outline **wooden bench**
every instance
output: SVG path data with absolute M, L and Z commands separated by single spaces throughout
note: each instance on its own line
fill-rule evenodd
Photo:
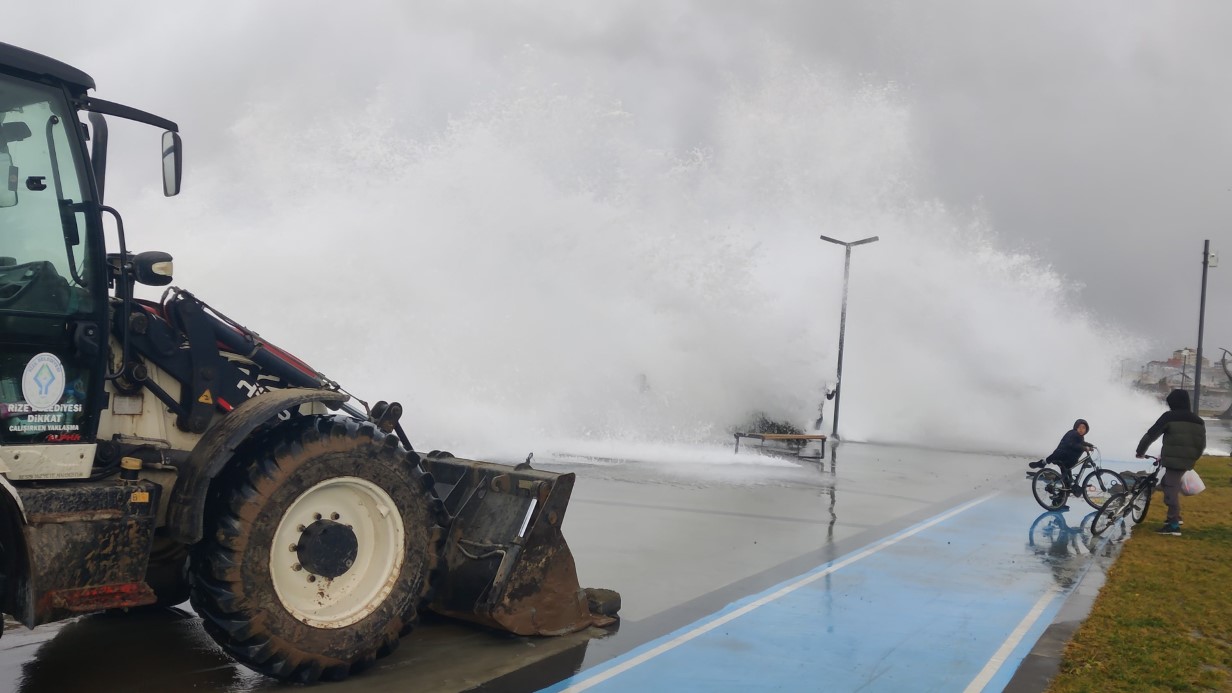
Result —
M 738 454 L 741 439 L 745 438 L 762 441 L 775 441 L 785 443 L 798 453 L 809 441 L 821 441 L 821 453 L 818 457 L 824 457 L 827 437 L 822 434 L 807 434 L 735 433 L 735 450 Z

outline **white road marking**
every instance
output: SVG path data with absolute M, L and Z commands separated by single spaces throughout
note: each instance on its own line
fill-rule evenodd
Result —
M 982 691 L 991 679 L 1004 664 L 1012 651 L 1016 648 L 1026 634 L 1056 597 L 1062 593 L 1061 589 L 1054 584 L 1040 598 L 1010 634 L 981 671 L 966 688 L 964 693 L 974 693 L 978 691 Z

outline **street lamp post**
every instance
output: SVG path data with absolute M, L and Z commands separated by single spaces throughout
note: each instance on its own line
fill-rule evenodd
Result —
M 1202 349 L 1206 292 L 1208 266 L 1217 266 L 1217 259 L 1212 257 L 1210 250 L 1210 242 L 1208 238 L 1204 243 L 1199 322 L 1194 384 L 1193 411 L 1196 415 L 1199 411 L 1201 384 Z
M 851 252 L 853 247 L 878 241 L 880 237 L 874 236 L 851 242 L 845 242 L 822 235 L 820 239 L 845 247 L 843 290 L 838 348 L 836 381 L 834 391 L 834 408 L 831 437 L 837 440 L 837 435 L 842 388 L 841 384 L 842 378 L 843 355 L 848 292 Z M 834 449 L 832 444 L 831 449 L 832 457 Z

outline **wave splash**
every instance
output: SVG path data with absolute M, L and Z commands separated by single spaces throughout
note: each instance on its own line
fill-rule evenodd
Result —
M 408 430 L 419 447 L 510 457 L 546 447 L 654 457 L 655 446 L 723 443 L 756 412 L 806 428 L 812 425 L 824 387 L 834 382 L 843 249 L 818 241 L 819 234 L 851 240 L 877 234 L 881 241 L 853 251 L 841 426 L 846 439 L 1046 454 L 1074 417 L 1092 420 L 1092 438 L 1131 446 L 1156 413 L 1154 404 L 1112 382 L 1112 366 L 1140 345 L 1073 306 L 1077 287 L 1028 254 L 1007 251 L 977 212 L 957 212 L 913 189 L 921 176 L 909 104 L 893 85 L 855 83 L 839 74 L 807 70 L 780 59 L 744 82 L 729 84 L 716 110 L 685 147 L 665 148 L 647 134 L 659 126 L 599 89 L 566 91 L 536 69 L 434 131 L 411 128 L 392 77 L 361 102 L 312 108 L 290 97 L 256 103 L 228 130 L 227 151 L 191 172 L 196 209 L 142 201 L 143 213 L 181 231 L 177 281 L 367 398 L 401 400 Z M 225 284 L 210 275 L 220 266 L 237 269 Z

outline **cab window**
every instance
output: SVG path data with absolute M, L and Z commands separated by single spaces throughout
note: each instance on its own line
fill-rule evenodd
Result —
M 62 92 L 52 88 L 0 75 L 0 169 L 6 183 L 0 191 L 0 309 L 63 315 L 90 313 L 94 307 L 88 274 L 92 265 L 86 237 L 86 216 L 81 203 L 89 199 L 84 156 L 73 130 L 78 124 Z

